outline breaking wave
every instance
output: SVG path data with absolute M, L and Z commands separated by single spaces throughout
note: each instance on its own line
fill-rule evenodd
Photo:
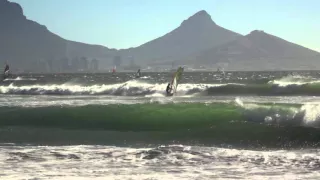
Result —
M 158 94 L 165 94 L 166 84 L 153 84 L 142 82 L 136 80 L 132 80 L 124 83 L 114 84 L 103 84 L 91 85 L 87 86 L 83 85 L 68 83 L 63 84 L 39 85 L 27 85 L 19 86 L 12 84 L 5 86 L 0 86 L 0 93 L 5 94 L 20 94 L 43 95 L 100 95 L 102 94 L 107 95 L 130 96 L 136 96 Z M 220 86 L 213 84 L 180 84 L 179 86 L 178 95 L 182 95 L 189 94 L 195 92 L 199 92 L 204 91 L 207 87 L 216 86 Z
M 225 83 L 217 84 L 201 84 L 183 83 L 178 86 L 177 96 L 190 95 L 196 94 L 204 96 L 208 95 L 212 96 L 219 95 L 257 95 L 276 96 L 281 95 L 286 96 L 297 95 L 320 96 L 320 81 L 314 78 L 301 76 L 287 76 L 282 78 L 270 81 L 268 83 L 254 84 Z M 39 95 L 105 95 L 128 96 L 164 96 L 167 83 L 153 83 L 147 82 L 142 78 L 139 80 L 130 80 L 124 83 L 110 84 L 101 84 L 85 85 L 74 82 L 70 82 L 62 84 L 48 84 L 18 85 L 14 83 L 7 85 L 0 85 L 0 94 L 16 94 Z M 25 80 L 17 76 L 16 80 L 20 79 Z
M 230 103 L 217 103 L 205 104 L 201 103 L 165 104 L 152 103 L 148 104 L 120 105 L 93 105 L 77 107 L 41 107 L 33 108 L 11 107 L 0 107 L 0 116 L 5 118 L 1 118 L 0 123 L 0 127 L 59 128 L 67 130 L 86 130 L 102 132 L 122 133 L 118 135 L 113 135 L 107 138 L 106 143 L 125 140 L 149 142 L 175 141 L 187 143 L 197 142 L 204 143 L 258 144 L 262 144 L 266 146 L 299 145 L 307 144 L 318 145 L 320 134 L 320 104 L 305 104 L 301 105 L 279 104 L 247 104 L 238 99 L 234 102 Z M 3 129 L 0 133 L 2 138 L 12 138 L 5 135 Z M 63 139 L 69 137 L 62 137 L 58 136 Z M 81 134 L 79 138 L 84 138 Z M 117 140 L 112 138 L 116 136 Z M 24 135 L 28 134 L 28 130 Z M 95 142 L 98 140 L 91 140 Z
M 271 84 L 273 84 L 278 85 L 282 87 L 296 85 L 316 84 L 320 83 L 320 80 L 316 78 L 309 77 L 297 75 L 291 75 L 283 77 L 282 78 L 271 81 L 268 82 Z
M 19 76 L 15 78 L 7 78 L 2 81 L 35 81 L 38 79 L 34 78 L 30 78 L 20 77 Z

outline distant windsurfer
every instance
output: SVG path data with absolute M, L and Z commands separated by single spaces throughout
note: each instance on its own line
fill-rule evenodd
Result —
M 6 64 L 4 72 L 7 72 L 9 70 L 9 66 L 10 65 Z
M 9 65 L 6 63 L 4 71 L 3 78 L 4 79 L 8 78 L 9 74 Z
M 172 86 L 169 82 L 166 89 L 167 96 L 171 96 L 174 94 L 170 91 L 172 90 Z
M 138 69 L 136 77 L 140 77 L 141 75 L 140 69 Z
M 112 68 L 112 76 L 114 76 L 116 72 L 116 66 Z

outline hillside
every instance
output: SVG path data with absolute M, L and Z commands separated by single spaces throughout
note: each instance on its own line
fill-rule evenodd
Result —
M 66 40 L 55 34 L 49 31 L 46 27 L 26 18 L 23 13 L 23 10 L 19 4 L 10 2 L 6 0 L 0 0 L 0 40 L 0 61 L 10 60 L 10 64 L 16 67 L 25 68 L 30 66 L 30 62 L 37 60 L 56 59 L 67 57 L 84 56 L 96 58 L 102 58 L 115 51 L 101 46 L 91 45 Z
M 211 48 L 218 46 L 227 42 L 231 41 L 240 36 L 239 34 L 223 28 L 214 23 L 211 18 L 209 14 L 205 11 L 200 11 L 195 14 L 182 22 L 180 26 L 167 34 L 163 36 L 151 41 L 144 44 L 136 48 L 130 49 L 130 52 L 125 52 L 125 54 L 134 56 L 138 59 L 145 63 L 150 63 L 168 61 L 170 65 L 172 61 L 193 53 L 202 51 Z
M 55 63 L 59 64 L 57 68 L 59 72 L 66 70 L 76 70 L 77 68 L 70 67 L 70 60 L 85 57 L 89 59 L 97 58 L 100 61 L 100 68 L 108 68 L 116 63 L 119 66 L 127 66 L 131 64 L 139 65 L 143 67 L 148 66 L 170 66 L 173 62 L 177 65 L 187 65 L 191 66 L 195 65 L 216 66 L 220 63 L 228 64 L 228 69 L 240 70 L 247 69 L 255 69 L 259 70 L 280 68 L 305 69 L 320 69 L 319 59 L 320 55 L 318 52 L 309 49 L 264 32 L 256 30 L 245 36 L 239 34 L 221 27 L 214 22 L 209 14 L 205 11 L 200 11 L 185 20 L 174 30 L 158 38 L 134 48 L 118 50 L 112 49 L 99 45 L 93 45 L 67 40 L 51 32 L 44 26 L 26 18 L 20 5 L 6 0 L 0 0 L 0 62 L 10 61 L 11 66 L 16 68 L 33 70 L 36 64 L 39 70 Z
M 220 46 L 206 50 L 200 53 L 194 54 L 191 59 L 195 62 L 202 64 L 216 64 L 224 62 L 229 64 L 229 68 L 236 69 L 250 68 L 261 69 L 302 69 L 300 68 L 306 69 L 310 68 L 313 69 L 318 66 L 317 63 L 320 54 L 317 52 L 293 43 L 287 41 L 278 37 L 261 31 L 256 30 L 243 37 L 240 37 L 235 40 Z

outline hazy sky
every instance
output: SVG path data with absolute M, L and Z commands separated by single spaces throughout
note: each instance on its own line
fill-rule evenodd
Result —
M 320 51 L 320 0 L 266 0 L 262 1 L 252 0 L 10 0 L 18 3 L 23 7 L 25 15 L 29 18 L 47 26 L 49 30 L 67 39 L 94 44 L 100 44 L 112 48 L 125 48 L 138 46 L 144 43 L 167 33 L 180 25 L 181 22 L 198 11 L 202 10 L 206 10 L 217 24 L 221 26 L 244 35 L 256 29 L 263 30 L 268 33 L 278 36 L 292 42 Z

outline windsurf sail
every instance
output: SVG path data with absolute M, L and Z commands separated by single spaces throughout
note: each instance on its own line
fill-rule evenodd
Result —
M 217 72 L 224 76 L 225 76 L 225 72 L 223 68 L 218 67 Z
M 6 63 L 3 75 L 4 79 L 5 79 L 9 76 L 10 68 L 9 70 L 9 65 L 7 64 Z
M 114 66 L 112 70 L 112 73 L 115 73 L 116 71 L 116 66 Z
M 137 72 L 136 77 L 140 77 L 141 75 L 140 68 Z
M 182 74 L 184 70 L 182 67 L 179 67 L 177 71 L 175 73 L 172 80 L 171 85 L 171 94 L 175 94 L 177 90 L 178 85 L 181 78 Z

